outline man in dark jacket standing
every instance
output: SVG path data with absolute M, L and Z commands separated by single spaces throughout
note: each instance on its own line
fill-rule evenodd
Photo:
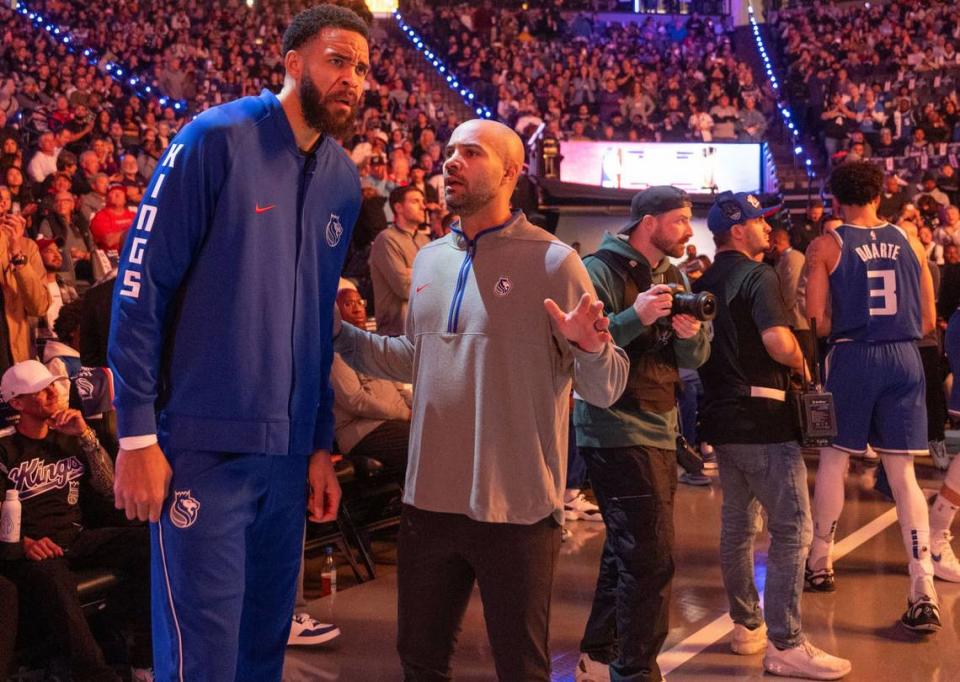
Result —
M 610 679 L 659 682 L 661 675 L 655 659 L 667 635 L 670 592 L 673 573 L 673 499 L 677 484 L 676 444 L 678 419 L 676 400 L 680 368 L 696 369 L 709 357 L 709 340 L 698 319 L 686 314 L 671 315 L 672 299 L 670 284 L 689 285 L 668 257 L 680 258 L 684 254 L 686 242 L 692 237 L 690 201 L 685 193 L 668 185 L 645 189 L 633 198 L 630 222 L 616 235 L 606 234 L 598 252 L 584 260 L 587 270 L 607 313 L 614 342 L 625 349 L 630 359 L 630 372 L 624 396 L 607 409 L 577 399 L 574 414 L 578 446 L 588 466 L 589 476 L 608 531 L 592 611 L 583 637 L 577 678 L 594 679 L 609 664 Z
M 116 406 L 121 449 L 117 461 L 116 502 L 129 516 L 152 521 L 154 649 L 158 680 L 280 680 L 301 555 L 305 506 L 320 522 L 335 519 L 340 493 L 328 454 L 333 440 L 332 392 L 329 387 L 334 303 L 340 274 L 361 200 L 358 171 L 337 140 L 351 128 L 369 64 L 367 26 L 353 11 L 321 4 L 296 15 L 282 39 L 286 81 L 278 97 L 268 91 L 205 111 L 179 133 L 159 162 L 125 244 L 115 291 L 108 357 L 116 378 Z M 310 499 L 305 495 L 309 470 Z

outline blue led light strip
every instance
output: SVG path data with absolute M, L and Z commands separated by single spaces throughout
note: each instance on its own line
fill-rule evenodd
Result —
M 798 126 L 794 123 L 792 113 L 788 105 L 780 96 L 780 85 L 774 71 L 772 63 L 768 55 L 760 33 L 760 28 L 755 16 L 752 2 L 747 6 L 749 19 L 759 53 L 763 61 L 765 70 L 772 87 L 777 94 L 776 104 L 787 128 L 791 133 L 794 147 L 793 151 L 796 156 L 803 160 L 808 176 L 816 177 L 811 157 L 801 145 L 799 140 L 800 132 Z
M 493 118 L 493 113 L 485 106 L 478 104 L 475 100 L 475 94 L 468 88 L 460 83 L 459 79 L 424 42 L 412 27 L 405 22 L 400 12 L 397 10 L 392 14 L 399 27 L 415 48 L 446 82 L 451 89 L 458 93 L 468 107 L 475 111 L 478 117 L 488 119 Z
M 187 111 L 187 100 L 175 101 L 165 95 L 142 79 L 132 74 L 124 75 L 130 70 L 123 65 L 113 62 L 107 62 L 103 68 L 112 79 L 131 90 L 140 97 L 146 98 L 157 97 L 162 108 L 171 104 L 176 111 Z M 35 27 L 47 32 L 53 40 L 63 43 L 71 53 L 76 54 L 81 48 L 68 31 L 62 30 L 51 20 L 47 19 L 40 14 L 29 9 L 24 2 L 20 1 L 16 7 L 16 11 L 33 23 Z M 91 65 L 97 65 L 101 59 L 92 48 L 82 48 L 82 57 Z

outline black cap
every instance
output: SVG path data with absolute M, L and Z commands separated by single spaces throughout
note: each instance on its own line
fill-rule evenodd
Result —
M 631 220 L 619 230 L 619 234 L 625 234 L 631 232 L 636 225 L 647 215 L 657 216 L 675 209 L 690 207 L 692 204 L 686 192 L 671 186 L 652 186 L 635 195 L 631 203 Z

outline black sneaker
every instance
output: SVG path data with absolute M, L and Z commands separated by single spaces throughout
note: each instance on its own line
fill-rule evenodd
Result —
M 836 588 L 835 585 L 835 574 L 833 570 L 826 568 L 813 571 L 805 564 L 804 571 L 804 591 L 813 592 L 834 592 Z
M 908 606 L 900 621 L 908 630 L 922 634 L 929 634 L 941 630 L 941 622 L 938 604 L 927 596 L 923 596 L 914 601 L 908 600 Z

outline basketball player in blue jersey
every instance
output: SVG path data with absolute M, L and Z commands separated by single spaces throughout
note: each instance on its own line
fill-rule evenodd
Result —
M 821 450 L 813 504 L 814 538 L 807 564 L 806 585 L 813 591 L 833 591 L 834 581 L 831 554 L 837 523 L 844 503 L 844 480 L 850 455 L 864 453 L 869 442 L 882 459 L 895 500 L 904 541 L 909 557 L 910 588 L 907 609 L 900 621 L 908 629 L 922 633 L 936 632 L 941 626 L 930 547 L 930 531 L 927 504 L 915 476 L 912 456 L 927 453 L 927 426 L 923 369 L 916 341 L 935 327 L 934 286 L 922 245 L 900 228 L 877 217 L 883 182 L 883 171 L 869 162 L 851 162 L 838 166 L 830 177 L 830 187 L 845 223 L 813 241 L 807 253 L 807 312 L 816 321 L 818 334 L 828 336 L 832 347 L 826 359 L 827 390 L 833 393 L 839 430 L 832 446 Z
M 114 297 L 108 356 L 116 381 L 116 406 L 120 448 L 116 466 L 115 498 L 128 517 L 151 522 L 153 643 L 156 680 L 214 682 L 280 680 L 301 561 L 306 510 L 318 521 L 334 520 L 341 495 L 329 454 L 333 439 L 333 392 L 330 385 L 334 301 L 341 271 L 362 199 L 358 170 L 337 140 L 352 129 L 369 65 L 368 27 L 352 10 L 330 5 L 317 5 L 294 16 L 283 37 L 284 86 L 278 96 L 268 90 L 204 111 L 181 130 L 159 162 L 123 250 Z

